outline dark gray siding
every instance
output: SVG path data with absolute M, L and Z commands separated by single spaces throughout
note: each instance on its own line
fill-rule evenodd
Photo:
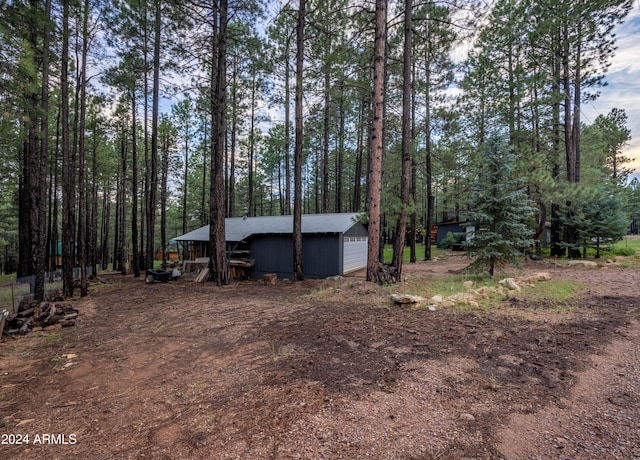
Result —
M 344 236 L 349 237 L 366 237 L 368 236 L 368 232 L 367 227 L 360 223 L 356 223 L 353 227 L 351 227 L 348 231 L 344 233 Z
M 451 223 L 443 223 L 437 224 L 437 231 L 436 244 L 439 244 L 446 236 L 448 232 L 457 233 L 465 233 L 466 231 L 465 227 L 463 227 L 461 223 L 457 222 L 453 222 Z
M 268 273 L 276 273 L 279 278 L 293 278 L 293 258 L 292 237 L 285 235 L 261 235 L 250 238 L 249 247 L 251 253 L 250 257 L 255 260 L 255 265 L 250 274 L 251 278 L 258 279 Z M 309 278 L 322 278 L 342 273 L 342 234 L 323 234 L 321 235 L 303 235 L 303 268 L 305 276 Z

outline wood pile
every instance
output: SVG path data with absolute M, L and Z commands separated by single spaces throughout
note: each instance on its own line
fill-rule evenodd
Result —
M 391 265 L 379 263 L 378 266 L 377 280 L 378 284 L 384 285 L 393 284 L 397 282 L 397 277 L 398 271 L 397 267 Z
M 5 319 L 4 333 L 11 335 L 16 334 L 24 335 L 35 328 L 44 328 L 58 324 L 62 327 L 67 327 L 74 326 L 79 313 L 76 307 L 66 304 L 59 303 L 63 300 L 61 297 L 54 297 L 53 299 L 41 302 L 34 301 L 26 299 L 21 302 L 17 312 L 8 314 Z

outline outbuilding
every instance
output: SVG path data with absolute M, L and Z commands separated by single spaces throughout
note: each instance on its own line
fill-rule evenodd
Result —
M 293 216 L 283 216 L 241 217 L 225 219 L 225 235 L 229 260 L 232 268 L 238 267 L 231 273 L 255 279 L 262 278 L 264 274 L 275 273 L 280 278 L 291 278 L 293 274 Z M 367 257 L 368 231 L 357 213 L 337 213 L 333 214 L 310 214 L 302 216 L 302 247 L 304 276 L 308 278 L 321 278 L 349 273 L 366 267 Z M 192 261 L 208 257 L 209 227 L 208 225 L 178 237 L 174 239 L 185 244 L 186 258 Z

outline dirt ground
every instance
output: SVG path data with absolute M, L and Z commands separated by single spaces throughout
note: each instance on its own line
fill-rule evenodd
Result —
M 197 284 L 186 278 L 166 284 L 146 285 L 142 279 L 114 276 L 108 284 L 92 283 L 89 297 L 70 301 L 81 311 L 75 327 L 34 332 L 16 340 L 5 337 L 0 346 L 0 458 L 47 459 L 237 459 L 631 459 L 640 457 L 640 273 L 636 268 L 565 268 L 548 261 L 528 262 L 524 272 L 548 271 L 554 279 L 567 279 L 587 287 L 561 305 L 521 298 L 487 308 L 421 308 L 393 305 L 388 293 L 402 291 L 402 286 L 383 288 L 364 282 L 362 272 L 337 281 L 278 282 L 274 287 L 250 280 L 225 287 Z M 463 256 L 452 256 L 404 267 L 405 277 L 427 283 L 469 263 Z

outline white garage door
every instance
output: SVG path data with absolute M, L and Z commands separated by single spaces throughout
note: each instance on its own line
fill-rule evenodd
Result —
M 344 237 L 343 275 L 344 274 L 367 267 L 367 257 L 368 237 Z

